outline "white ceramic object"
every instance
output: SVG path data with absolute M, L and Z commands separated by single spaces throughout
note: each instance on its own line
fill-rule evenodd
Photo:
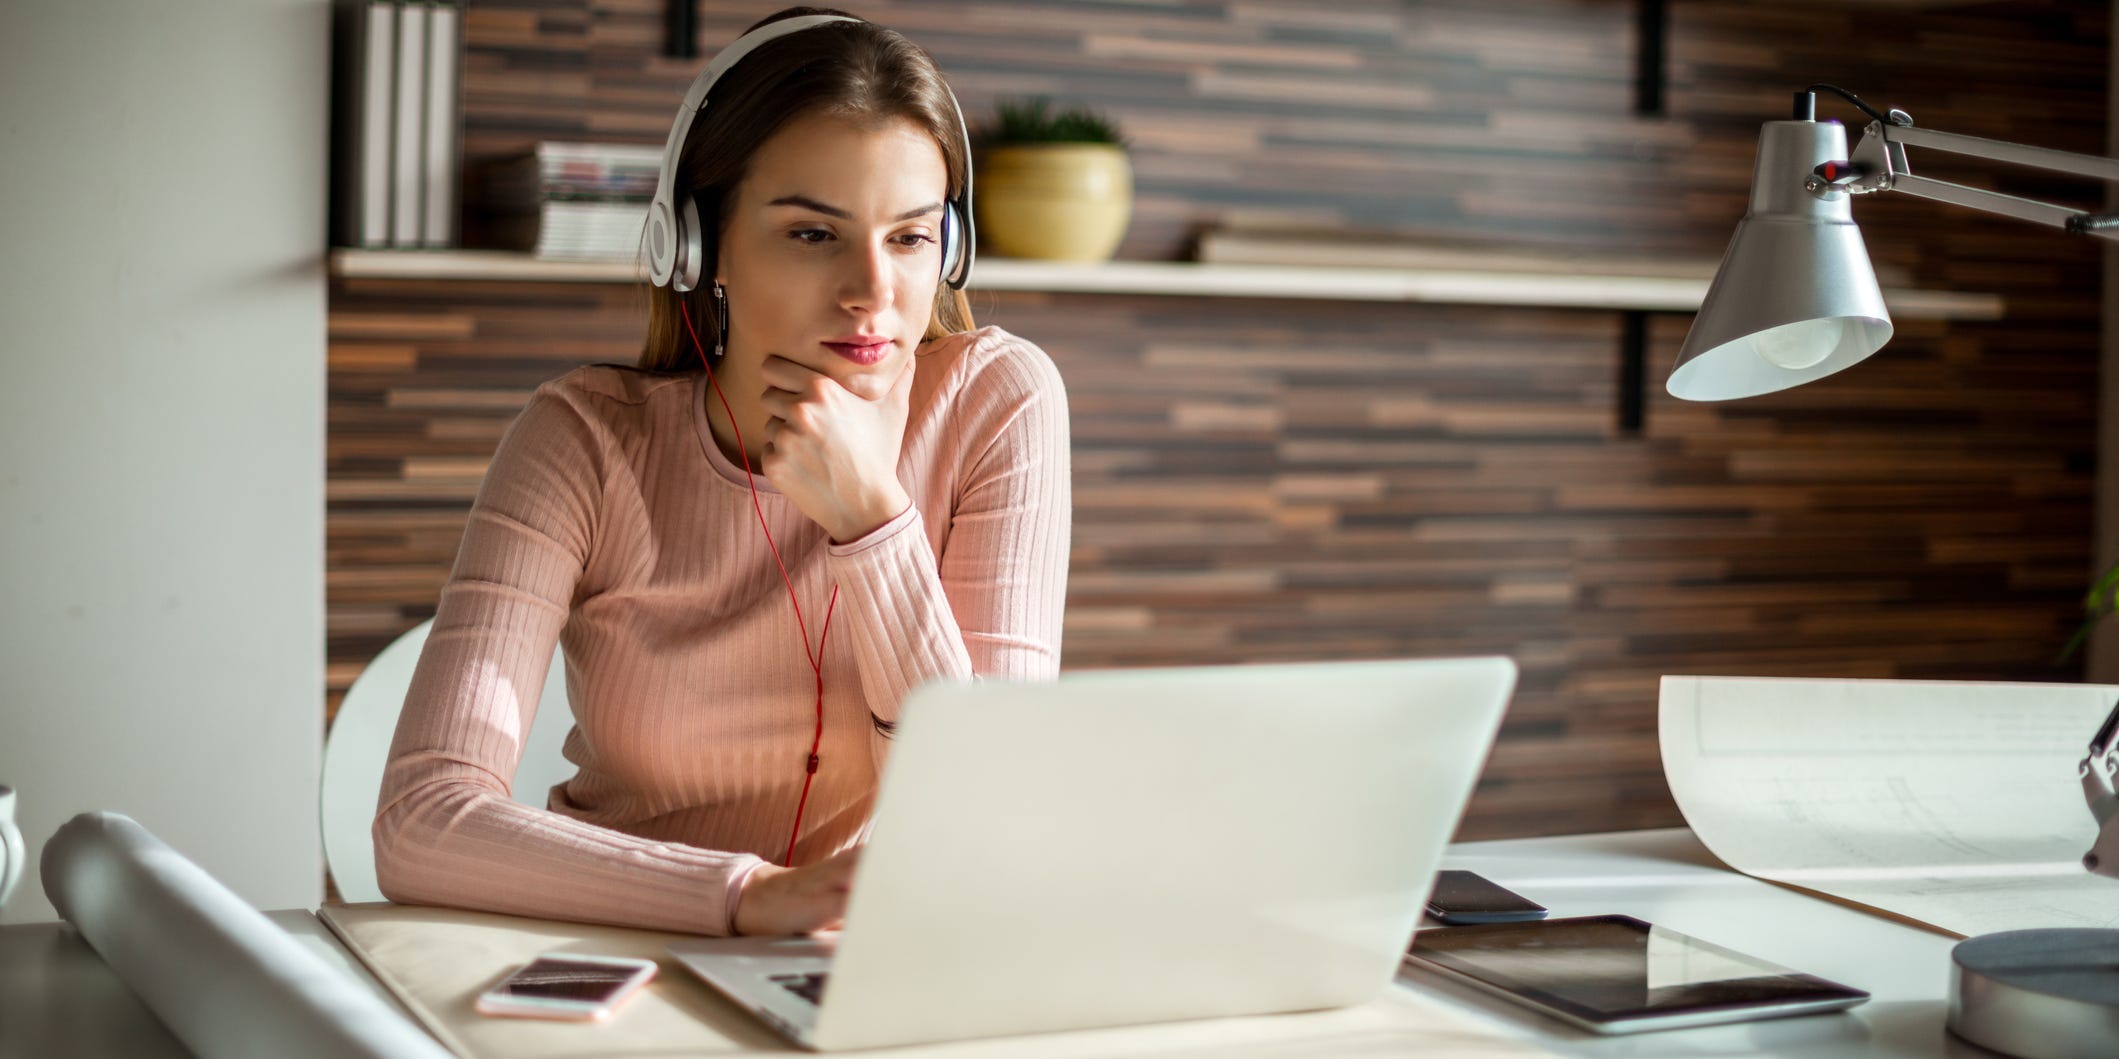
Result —
M 19 881 L 24 870 L 27 858 L 24 841 L 14 821 L 15 809 L 15 793 L 11 787 L 0 786 L 0 907 L 3 907 Z

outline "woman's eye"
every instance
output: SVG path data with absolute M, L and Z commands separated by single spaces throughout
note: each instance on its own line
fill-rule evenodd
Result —
M 830 237 L 831 233 L 822 229 L 802 229 L 791 232 L 790 236 L 795 240 L 813 245 L 821 243 Z M 817 238 L 809 238 L 813 236 Z
M 934 239 L 923 233 L 907 233 L 899 237 L 902 245 L 908 248 L 916 248 L 923 244 L 933 243 Z

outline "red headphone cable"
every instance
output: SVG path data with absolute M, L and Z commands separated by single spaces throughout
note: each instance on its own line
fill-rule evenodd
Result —
M 822 667 L 823 653 L 839 588 L 834 584 L 815 652 L 811 653 L 806 627 L 796 593 L 763 513 L 748 458 L 735 417 L 720 387 L 690 318 L 685 300 L 680 297 L 678 303 L 688 332 L 698 353 L 710 384 L 721 403 L 734 431 L 758 520 L 781 574 L 795 612 L 805 652 L 816 678 L 816 718 L 812 744 L 807 760 L 804 783 L 783 863 L 791 868 L 794 849 L 812 783 L 820 765 L 819 753 L 823 728 L 823 690 Z

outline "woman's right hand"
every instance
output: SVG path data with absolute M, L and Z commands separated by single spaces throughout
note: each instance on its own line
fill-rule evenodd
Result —
M 821 862 L 794 869 L 767 864 L 756 869 L 744 882 L 738 906 L 735 927 L 738 933 L 745 936 L 806 934 L 817 930 L 837 929 L 841 924 L 850 892 L 853 875 L 862 847 L 857 846 L 838 853 Z

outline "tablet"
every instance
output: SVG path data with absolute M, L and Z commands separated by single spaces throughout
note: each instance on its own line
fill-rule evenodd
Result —
M 1406 959 L 1597 1033 L 1612 1034 L 1685 1027 L 1840 1010 L 1866 1001 L 1867 992 L 1792 970 L 1626 916 L 1608 915 L 1430 929 L 1417 932 Z

